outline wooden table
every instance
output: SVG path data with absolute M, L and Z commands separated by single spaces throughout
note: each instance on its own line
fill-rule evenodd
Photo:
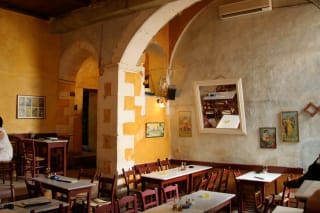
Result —
M 213 168 L 208 166 L 193 165 L 189 165 L 185 167 L 187 168 L 183 170 L 179 168 L 174 168 L 162 171 L 149 173 L 147 174 L 141 174 L 142 188 L 145 189 L 146 182 L 147 183 L 152 183 L 158 185 L 158 189 L 160 189 L 165 186 L 169 184 L 185 181 L 186 183 L 186 193 L 189 193 L 192 188 L 194 178 L 197 176 L 203 175 Z
M 12 204 L 14 205 L 14 209 L 1 209 L 1 213 L 9 213 L 13 212 L 20 213 L 30 213 L 31 210 L 33 210 L 37 213 L 49 211 L 57 210 L 59 209 L 59 205 L 62 204 L 64 208 L 66 208 L 70 205 L 68 203 L 61 201 L 44 197 L 39 197 L 35 198 L 31 198 L 17 201 L 8 203 L 5 204 Z M 28 206 L 25 206 L 25 204 L 37 204 L 37 203 L 41 205 Z M 48 202 L 47 204 L 43 204 L 44 202 Z M 0 204 L 1 205 L 6 205 L 4 204 Z
M 77 195 L 75 194 L 83 193 L 87 193 L 87 209 L 88 213 L 89 213 L 90 209 L 90 204 L 92 187 L 96 184 L 88 182 L 62 176 L 59 176 L 61 180 L 68 181 L 72 181 L 72 183 L 59 181 L 48 178 L 43 175 L 40 175 L 42 176 L 31 178 L 35 181 L 42 187 L 46 188 L 51 190 L 54 199 L 57 191 L 66 195 L 68 200 L 69 206 L 68 210 L 70 211 L 71 207 L 71 197 Z
M 262 198 L 266 196 L 266 185 L 269 184 L 274 183 L 274 193 L 278 195 L 277 186 L 277 180 L 281 175 L 281 173 L 276 173 L 264 172 L 258 173 L 254 171 L 250 171 L 250 172 L 244 174 L 237 177 L 235 178 L 238 182 L 240 191 L 244 191 L 246 185 L 253 186 L 255 191 L 260 190 L 261 190 L 262 194 Z M 240 197 L 241 202 L 244 202 L 244 198 Z M 239 211 L 241 210 L 241 206 L 243 206 L 244 205 L 239 205 L 240 208 Z M 253 195 L 254 191 L 252 194 Z
M 35 142 L 37 147 L 39 148 L 43 146 L 45 146 L 47 151 L 46 153 L 47 153 L 45 157 L 47 163 L 46 168 L 51 168 L 51 172 L 54 172 L 58 174 L 65 175 L 67 174 L 67 146 L 68 140 L 62 139 L 53 140 L 47 139 L 33 139 Z M 53 167 L 52 166 L 51 159 L 52 161 L 52 150 L 56 149 L 57 148 L 62 148 L 63 150 L 63 170 L 61 171 L 52 171 Z
M 303 213 L 304 210 L 302 209 L 289 207 L 281 206 L 276 206 L 276 207 L 273 211 L 273 213 Z
M 181 204 L 185 204 L 187 199 L 191 200 L 193 204 L 188 208 L 187 209 L 183 209 L 183 212 L 194 213 L 198 213 L 209 212 L 211 213 L 218 212 L 224 208 L 227 208 L 227 212 L 231 213 L 231 202 L 232 200 L 235 196 L 235 194 L 208 191 L 200 190 L 181 197 Z M 161 205 L 147 210 L 146 213 L 153 213 L 174 212 L 178 212 L 172 210 L 173 202 L 168 202 L 170 203 L 165 203 Z M 179 204 L 179 201 L 175 201 Z

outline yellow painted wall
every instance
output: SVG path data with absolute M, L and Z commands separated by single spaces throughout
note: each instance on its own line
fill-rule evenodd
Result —
M 55 128 L 57 92 L 57 86 L 60 50 L 60 36 L 49 33 L 48 23 L 38 19 L 0 9 L 0 29 L 1 47 L 0 56 L 1 60 L 0 67 L 1 84 L 0 95 L 1 99 L 0 110 L 0 114 L 4 120 L 4 126 L 9 133 L 46 132 L 55 132 Z M 16 119 L 16 95 L 25 95 L 46 96 L 46 119 Z

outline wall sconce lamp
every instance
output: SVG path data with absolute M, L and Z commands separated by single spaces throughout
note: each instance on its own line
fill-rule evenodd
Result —
M 164 108 L 166 104 L 167 100 L 166 97 L 158 97 L 157 99 L 157 103 L 158 103 L 160 108 Z
M 164 108 L 168 100 L 175 100 L 175 97 L 176 89 L 175 85 L 168 85 L 166 79 L 161 77 L 159 83 L 158 94 L 157 103 L 159 104 L 160 108 Z

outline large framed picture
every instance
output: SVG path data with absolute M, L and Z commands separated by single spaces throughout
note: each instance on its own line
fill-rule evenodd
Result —
M 146 123 L 146 138 L 160 137 L 164 137 L 164 122 L 150 122 Z
M 285 142 L 299 142 L 299 128 L 298 115 L 298 111 L 284 111 L 280 113 L 280 119 L 281 133 L 282 141 Z
M 272 127 L 263 127 L 259 129 L 260 141 L 260 148 L 276 148 L 276 128 Z
M 244 103 L 243 99 L 242 82 L 241 78 L 237 79 L 224 79 L 214 80 L 198 81 L 194 82 L 194 91 L 197 114 L 197 121 L 200 133 L 232 134 L 246 135 L 246 125 Z
M 22 95 L 18 95 L 17 98 L 17 117 L 18 119 L 29 118 L 41 119 L 45 118 L 45 96 L 36 96 Z

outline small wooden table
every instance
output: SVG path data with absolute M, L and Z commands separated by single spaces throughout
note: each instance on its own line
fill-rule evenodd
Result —
M 310 196 L 317 190 L 320 189 L 320 181 L 310 180 L 304 180 L 304 181 L 300 187 L 298 189 L 295 194 L 295 198 L 300 202 L 304 202 L 305 203 Z
M 45 156 L 47 163 L 46 167 L 49 168 L 51 168 L 51 172 L 54 172 L 58 174 L 65 175 L 67 174 L 67 146 L 68 140 L 62 139 L 53 139 L 55 140 L 49 139 L 29 139 L 35 141 L 37 147 L 40 147 L 45 146 L 47 151 L 47 156 Z M 51 164 L 52 156 L 52 150 L 57 148 L 62 148 L 63 150 L 63 170 L 61 171 L 52 171 L 52 162 Z
M 185 167 L 187 168 L 183 170 L 179 168 L 174 168 L 162 171 L 149 173 L 147 174 L 141 174 L 142 186 L 143 190 L 145 187 L 145 183 L 150 183 L 157 184 L 159 189 L 169 184 L 185 181 L 186 183 L 186 193 L 188 193 L 191 191 L 193 184 L 193 179 L 197 176 L 199 176 L 207 172 L 213 168 L 208 166 L 194 165 L 189 165 Z
M 276 195 L 277 193 L 277 180 L 281 175 L 281 173 L 276 173 L 264 172 L 258 173 L 254 171 L 250 171 L 250 172 L 244 174 L 237 177 L 236 178 L 239 184 L 239 188 L 242 192 L 244 189 L 245 185 L 253 185 L 256 189 L 254 190 L 261 190 L 263 199 L 266 195 L 266 185 L 272 183 L 274 183 L 274 191 Z M 242 203 L 244 202 L 243 198 L 241 197 L 240 199 Z M 240 209 L 238 210 L 241 211 L 241 207 L 244 205 L 239 205 Z
M 289 207 L 281 206 L 276 206 L 276 207 L 273 211 L 273 213 L 303 213 L 304 210 L 302 209 Z
M 2 208 L 1 213 L 9 213 L 13 212 L 22 213 L 30 213 L 31 210 L 33 210 L 37 213 L 58 210 L 61 203 L 65 209 L 66 208 L 70 205 L 68 203 L 61 201 L 44 197 L 38 197 L 36 198 L 31 198 L 17 201 L 8 203 L 5 204 L 12 204 L 14 205 L 14 209 L 3 209 Z M 31 205 L 32 206 L 27 206 L 27 204 Z M 0 204 L 1 205 L 6 205 L 4 204 Z
M 227 208 L 227 212 L 231 213 L 231 202 L 232 200 L 235 196 L 235 194 L 208 191 L 200 190 L 181 197 L 181 204 L 185 204 L 187 199 L 191 199 L 190 200 L 193 204 L 188 208 L 187 209 L 183 209 L 183 212 L 194 213 L 198 213 L 209 212 L 211 213 L 218 212 L 224 208 Z M 173 202 L 168 202 L 170 203 L 165 203 L 161 205 L 147 210 L 146 213 L 153 213 L 174 212 L 178 212 L 172 210 Z M 179 201 L 175 201 L 178 203 L 179 205 Z
M 42 176 L 31 178 L 36 182 L 40 185 L 40 186 L 51 190 L 52 192 L 52 197 L 55 198 L 56 191 L 61 193 L 66 194 L 69 205 L 68 211 L 69 210 L 70 212 L 71 208 L 71 197 L 77 195 L 75 194 L 83 193 L 87 193 L 87 209 L 88 213 L 89 213 L 90 209 L 90 204 L 92 187 L 96 185 L 95 184 L 67 177 L 61 176 L 59 176 L 61 181 L 53 180 L 44 176 L 45 175 L 40 175 Z M 71 182 L 66 182 L 69 181 Z

